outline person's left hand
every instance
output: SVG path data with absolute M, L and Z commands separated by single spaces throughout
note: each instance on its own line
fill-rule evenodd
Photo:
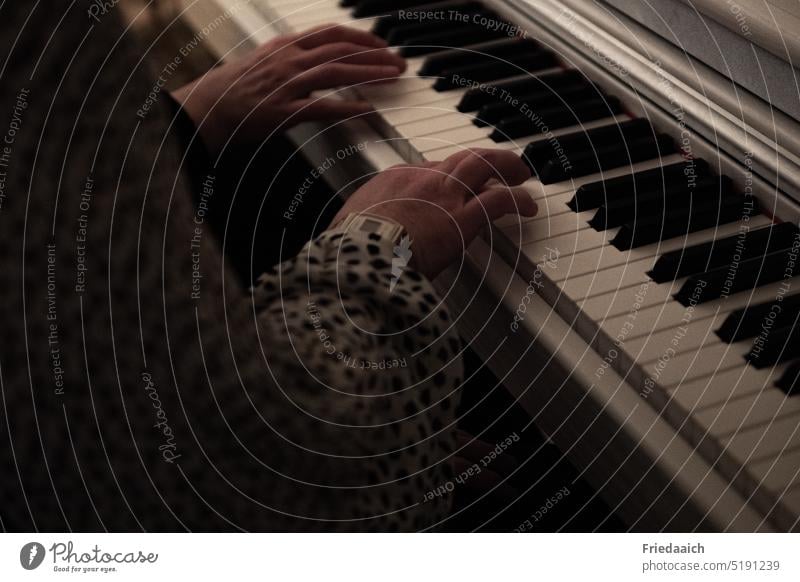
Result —
M 326 98 L 314 99 L 309 95 L 314 91 L 367 83 L 393 80 L 405 70 L 406 66 L 403 58 L 388 50 L 386 42 L 370 33 L 338 25 L 324 25 L 302 33 L 282 36 L 264 44 L 242 60 L 213 69 L 195 81 L 171 93 L 198 126 L 204 142 L 212 153 L 218 153 L 227 143 L 234 144 L 254 142 L 263 139 L 278 128 L 284 130 L 303 121 L 316 120 L 334 121 L 366 113 L 372 110 L 367 102 Z

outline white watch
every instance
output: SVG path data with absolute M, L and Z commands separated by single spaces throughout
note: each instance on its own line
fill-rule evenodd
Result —
M 366 213 L 350 213 L 331 230 L 345 232 L 358 232 L 375 233 L 379 235 L 383 238 L 397 244 L 401 239 L 405 233 L 405 228 L 397 222 L 391 219 L 382 216 Z

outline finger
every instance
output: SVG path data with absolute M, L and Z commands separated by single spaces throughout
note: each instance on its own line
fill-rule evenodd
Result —
M 327 89 L 336 87 L 358 85 L 368 83 L 394 80 L 401 73 L 397 67 L 389 66 L 365 65 L 358 65 L 339 63 L 328 63 L 303 72 L 291 80 L 287 85 L 303 94 L 322 89 Z
M 377 48 L 384 48 L 388 46 L 387 42 L 381 38 L 369 32 L 360 30 L 353 28 L 335 24 L 324 24 L 298 34 L 295 41 L 302 48 L 310 49 L 327 44 L 342 42 L 347 42 Z
M 466 241 L 475 237 L 481 229 L 502 216 L 509 214 L 517 214 L 528 217 L 536 216 L 538 208 L 531 195 L 524 187 L 493 187 L 482 192 L 467 202 L 462 210 L 461 219 L 461 224 Z
M 379 65 L 397 67 L 401 72 L 406 70 L 406 60 L 392 51 L 346 42 L 338 42 L 317 47 L 304 52 L 298 57 L 298 61 L 303 67 L 308 69 L 331 62 L 365 65 Z
M 293 118 L 293 122 L 312 121 L 328 121 L 346 119 L 363 115 L 370 113 L 374 111 L 373 107 L 368 103 L 364 101 L 343 100 L 333 99 L 316 99 L 311 98 L 296 101 L 297 112 Z
M 473 150 L 472 154 L 461 159 L 451 173 L 452 177 L 461 183 L 469 190 L 473 192 L 480 192 L 490 178 L 495 178 L 508 185 L 513 186 L 528 180 L 531 176 L 530 168 L 523 161 L 520 156 L 511 151 L 488 149 Z
M 462 160 L 463 160 L 471 155 L 475 155 L 478 151 L 477 149 L 473 149 L 467 148 L 449 156 L 443 161 L 439 162 L 441 170 L 447 174 L 451 174 Z

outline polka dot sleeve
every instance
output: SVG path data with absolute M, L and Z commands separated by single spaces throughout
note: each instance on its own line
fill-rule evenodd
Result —
M 253 290 L 254 310 L 262 325 L 274 329 L 279 321 L 282 328 L 271 336 L 285 338 L 278 349 L 269 350 L 281 357 L 266 355 L 279 385 L 288 384 L 287 396 L 324 428 L 316 445 L 331 454 L 347 457 L 370 455 L 362 477 L 393 493 L 363 496 L 361 512 L 395 515 L 390 522 L 405 529 L 422 527 L 426 520 L 442 518 L 448 502 L 425 495 L 449 479 L 446 459 L 452 451 L 451 424 L 461 376 L 460 345 L 449 314 L 430 283 L 400 259 L 392 243 L 373 233 L 346 233 L 329 231 L 307 244 L 300 255 L 261 277 Z M 299 385 L 294 381 L 302 368 L 306 380 Z

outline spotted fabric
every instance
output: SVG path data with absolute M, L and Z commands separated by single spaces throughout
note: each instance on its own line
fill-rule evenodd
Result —
M 14 2 L 0 7 L 2 75 L 0 233 L 3 266 L 0 270 L 0 526 L 6 530 L 216 531 L 221 530 L 416 530 L 432 527 L 446 515 L 448 499 L 425 495 L 449 480 L 453 414 L 462 370 L 453 322 L 428 281 L 408 267 L 392 286 L 393 243 L 372 234 L 329 231 L 307 245 L 297 257 L 264 274 L 252 290 L 243 289 L 231 275 L 198 207 L 193 205 L 182 170 L 184 155 L 176 145 L 155 75 L 112 10 L 97 22 L 87 17 L 87 2 L 53 4 Z M 207 196 L 214 196 L 213 176 L 207 177 Z

